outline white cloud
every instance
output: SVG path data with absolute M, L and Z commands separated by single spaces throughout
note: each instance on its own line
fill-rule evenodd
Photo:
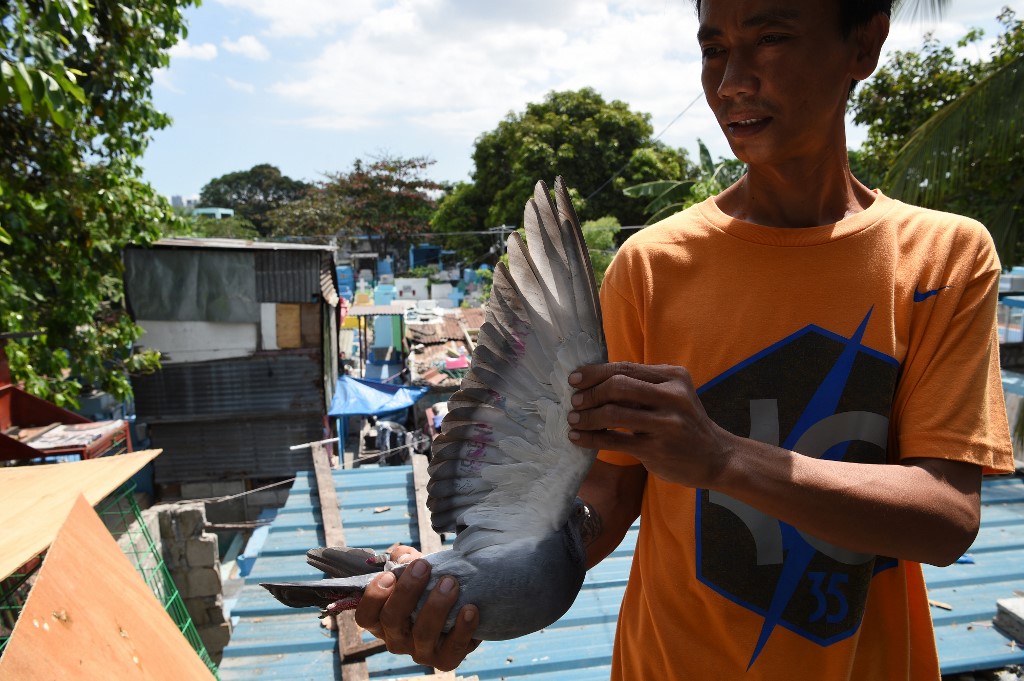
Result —
M 247 82 L 239 81 L 229 77 L 225 77 L 225 81 L 230 88 L 242 92 L 250 94 L 254 93 L 256 90 L 255 86 Z
M 154 84 L 157 87 L 171 92 L 178 95 L 185 94 L 183 90 L 176 85 L 173 78 L 168 69 L 164 68 L 154 69 L 152 73 Z
M 381 0 L 292 0 L 285 2 L 278 0 L 216 0 L 220 5 L 245 10 L 267 21 L 265 34 L 278 37 L 311 37 L 330 34 L 340 27 L 354 24 L 376 12 L 379 6 L 386 4 Z
M 277 82 L 270 89 L 304 109 L 303 122 L 310 126 L 353 129 L 401 124 L 469 140 L 494 127 L 509 111 L 518 111 L 552 91 L 592 86 L 607 99 L 625 100 L 633 110 L 650 113 L 657 133 L 699 93 L 699 61 L 695 37 L 696 19 L 689 3 L 650 2 L 603 6 L 578 0 L 554 4 L 533 0 L 512 7 L 459 0 L 412 0 L 396 2 L 352 26 L 345 37 L 326 44 L 317 56 L 294 71 L 303 76 Z M 697 135 L 718 134 L 699 115 L 706 108 L 700 101 L 665 137 L 672 144 L 692 144 Z
M 182 40 L 168 50 L 172 60 L 176 58 L 181 59 L 192 59 L 205 61 L 214 60 L 217 56 L 217 47 L 211 43 L 194 44 L 190 43 L 186 40 Z
M 220 45 L 228 52 L 241 55 L 250 59 L 261 61 L 267 61 L 270 57 L 270 51 L 256 37 L 249 35 L 245 35 L 234 41 L 226 39 Z
M 551 91 L 592 87 L 608 100 L 620 99 L 634 111 L 649 113 L 655 135 L 671 123 L 661 140 L 696 153 L 696 138 L 702 138 L 715 156 L 729 155 L 729 148 L 700 94 L 700 60 L 695 38 L 697 21 L 691 0 L 560 0 L 521 0 L 495 3 L 476 0 L 215 0 L 243 37 L 221 43 L 221 49 L 267 60 L 258 71 L 236 71 L 227 86 L 246 92 L 268 93 L 279 101 L 266 103 L 277 125 L 360 132 L 356 135 L 337 134 L 333 139 L 394 139 L 400 154 L 409 146 L 416 152 L 467 159 L 475 137 L 495 127 L 509 112 L 519 112 Z M 1004 0 L 952 2 L 943 20 L 896 20 L 885 49 L 920 49 L 923 33 L 930 30 L 943 44 L 952 44 L 973 26 L 986 25 L 988 40 L 998 31 L 992 25 Z M 212 44 L 183 48 L 186 56 L 217 51 Z M 849 127 L 852 146 L 863 140 L 863 128 Z M 988 42 L 966 49 L 978 51 L 987 56 Z M 218 35 L 221 25 L 201 35 Z

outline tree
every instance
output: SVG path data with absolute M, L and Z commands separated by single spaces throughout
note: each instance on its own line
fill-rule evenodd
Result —
M 203 215 L 191 215 L 180 220 L 178 225 L 166 225 L 163 231 L 164 236 L 178 236 L 208 238 L 225 238 L 249 240 L 258 240 L 261 236 L 250 221 L 236 215 L 222 218 Z
M 615 237 L 621 231 L 621 226 L 615 216 L 606 216 L 601 218 L 582 223 L 581 227 L 591 260 L 597 286 L 601 286 L 605 272 L 612 261 L 616 246 Z
M 627 196 L 650 200 L 643 210 L 650 215 L 645 224 L 652 224 L 686 208 L 719 193 L 732 184 L 745 172 L 745 165 L 736 159 L 719 159 L 718 163 L 714 162 L 708 149 L 702 140 L 698 139 L 701 164 L 691 178 L 683 180 L 658 180 L 626 187 L 623 191 Z
M 458 252 L 463 259 L 471 263 L 494 262 L 496 255 L 504 250 L 499 237 L 508 232 L 497 232 L 493 234 L 482 233 L 480 216 L 486 214 L 486 207 L 481 200 L 480 194 L 473 183 L 461 182 L 453 186 L 446 187 L 445 192 L 430 220 L 430 227 L 432 232 L 443 235 L 442 242 L 443 247 Z
M 295 180 L 282 174 L 278 168 L 269 164 L 259 164 L 246 171 L 233 172 L 214 179 L 205 185 L 200 192 L 200 204 L 204 206 L 228 208 L 234 209 L 237 215 L 249 221 L 261 235 L 266 235 L 270 229 L 268 218 L 269 212 L 284 205 L 301 199 L 309 189 L 309 185 L 301 180 Z
M 14 379 L 23 383 L 28 391 L 61 404 L 70 404 L 86 385 L 104 389 L 121 398 L 131 393 L 126 371 L 155 367 L 156 354 L 130 355 L 131 345 L 141 332 L 124 310 L 121 251 L 127 243 L 146 244 L 159 236 L 159 224 L 176 220 L 168 202 L 142 181 L 138 161 L 153 131 L 166 127 L 170 120 L 154 108 L 150 96 L 154 70 L 168 65 L 167 51 L 186 31 L 181 11 L 199 0 L 165 0 L 143 3 L 73 0 L 7 0 L 0 28 L 0 134 L 5 152 L 0 157 L 0 326 Z
M 882 186 L 890 194 L 908 201 L 972 216 L 989 226 L 1004 264 L 1016 263 L 1024 198 L 1024 133 L 1018 113 L 1024 103 L 1024 25 L 1008 7 L 999 18 L 1006 30 L 998 38 L 989 61 L 956 60 L 950 48 L 941 48 L 929 37 L 920 53 L 897 53 L 855 99 L 856 120 L 870 124 L 865 150 L 867 156 L 878 155 L 886 174 Z M 978 38 L 981 33 L 973 31 L 961 41 L 961 45 Z M 922 83 L 927 83 L 926 95 L 922 95 Z
M 858 157 L 862 172 L 873 178 L 884 179 L 893 161 L 911 133 L 947 104 L 966 91 L 979 75 L 980 67 L 965 59 L 957 59 L 953 49 L 938 42 L 931 34 L 926 34 L 921 51 L 898 51 L 893 53 L 885 64 L 878 69 L 871 79 L 856 90 L 851 104 L 855 122 L 868 126 L 867 137 Z
M 268 213 L 271 235 L 334 235 L 346 237 L 364 235 L 375 243 L 379 253 L 387 254 L 395 242 L 407 240 L 412 234 L 428 232 L 429 219 L 437 205 L 431 195 L 440 191 L 441 185 L 425 177 L 425 171 L 434 161 L 425 157 L 403 158 L 386 156 L 375 160 L 368 165 L 358 158 L 349 173 L 327 173 L 327 180 L 316 184 L 304 198 Z
M 670 148 L 654 140 L 648 114 L 632 112 L 626 103 L 616 100 L 609 103 L 590 87 L 575 91 L 551 92 L 539 103 L 528 104 L 524 112 L 508 114 L 494 130 L 482 134 L 475 142 L 473 182 L 469 187 L 446 196 L 441 203 L 441 210 L 455 218 L 435 218 L 434 229 L 445 232 L 478 230 L 521 223 L 525 203 L 532 194 L 535 182 L 542 179 L 550 183 L 560 174 L 575 191 L 574 202 L 581 219 L 613 215 L 625 224 L 638 224 L 642 219 L 641 205 L 622 195 L 623 187 L 658 178 L 677 179 L 688 176 L 691 165 L 684 151 Z M 473 216 L 473 223 L 464 223 L 467 213 Z

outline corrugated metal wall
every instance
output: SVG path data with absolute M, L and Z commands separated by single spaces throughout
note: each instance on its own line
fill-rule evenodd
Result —
M 257 299 L 261 302 L 294 303 L 312 303 L 320 301 L 322 296 L 320 279 L 321 265 L 321 258 L 328 255 L 317 251 L 262 250 L 255 251 L 256 285 Z
M 163 448 L 165 452 L 154 461 L 154 482 L 163 486 L 171 483 L 258 478 L 288 477 L 309 466 L 309 449 L 290 451 L 290 445 L 322 439 L 317 414 L 300 419 L 288 417 L 255 419 L 240 418 L 228 421 L 156 424 L 151 429 L 153 446 Z
M 155 464 L 155 481 L 159 484 L 188 481 L 244 477 L 271 477 L 292 475 L 309 458 L 293 457 L 287 446 L 319 439 L 324 408 L 323 366 L 320 350 L 298 350 L 261 354 L 248 358 L 190 364 L 169 365 L 155 374 L 133 378 L 137 419 L 150 425 L 152 445 L 166 450 Z

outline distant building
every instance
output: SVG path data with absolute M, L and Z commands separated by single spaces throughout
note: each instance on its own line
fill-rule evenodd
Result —
M 183 197 L 179 195 L 175 195 L 171 197 L 171 203 L 172 207 L 180 209 L 184 208 L 184 204 Z
M 221 219 L 234 216 L 234 209 L 215 207 L 202 207 L 200 208 L 194 208 L 192 212 L 193 216 L 207 216 L 216 219 Z

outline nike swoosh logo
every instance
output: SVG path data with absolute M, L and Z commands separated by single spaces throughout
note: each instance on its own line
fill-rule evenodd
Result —
M 951 286 L 944 286 L 934 289 L 921 292 L 915 289 L 913 299 L 915 303 L 924 301 L 938 294 L 942 290 L 949 288 Z

